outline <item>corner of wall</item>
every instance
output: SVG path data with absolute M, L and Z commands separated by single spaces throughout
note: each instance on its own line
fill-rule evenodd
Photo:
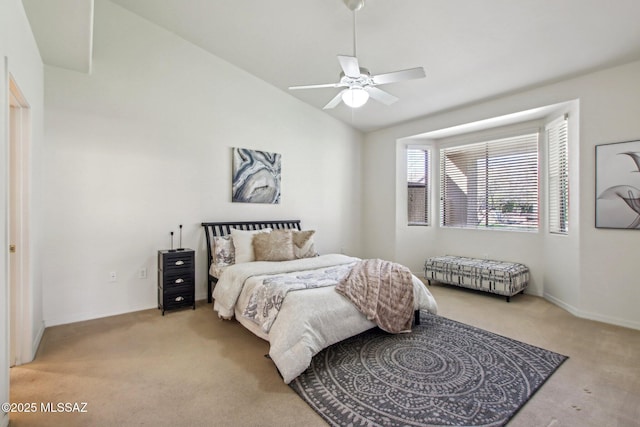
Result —
M 31 347 L 31 353 L 29 356 L 28 360 L 23 360 L 22 363 L 28 363 L 32 361 L 35 357 L 43 336 L 45 329 L 45 325 L 44 321 L 41 321 L 38 328 L 35 332 Z

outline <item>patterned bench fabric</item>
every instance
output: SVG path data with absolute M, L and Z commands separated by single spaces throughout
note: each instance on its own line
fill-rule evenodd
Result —
M 427 259 L 425 263 L 425 279 L 494 293 L 510 297 L 522 291 L 527 287 L 529 279 L 529 269 L 525 265 L 517 263 L 452 256 L 441 256 Z

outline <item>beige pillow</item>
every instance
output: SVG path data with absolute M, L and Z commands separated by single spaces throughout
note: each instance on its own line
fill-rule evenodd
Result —
M 267 234 L 258 234 L 253 237 L 253 245 L 256 261 L 284 261 L 294 259 L 294 253 L 292 235 L 291 230 L 275 230 Z
M 235 263 L 241 263 L 255 261 L 255 256 L 252 243 L 253 237 L 257 234 L 270 233 L 272 229 L 270 228 L 266 228 L 259 230 L 246 230 L 230 229 L 235 253 Z
M 314 241 L 313 235 L 314 237 L 315 230 L 306 230 L 302 231 L 292 230 L 292 237 L 294 248 L 294 256 L 296 259 L 314 257 L 319 255 L 315 250 Z

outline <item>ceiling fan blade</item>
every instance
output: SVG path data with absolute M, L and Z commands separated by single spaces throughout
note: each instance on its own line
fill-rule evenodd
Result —
M 372 78 L 373 83 L 377 85 L 391 83 L 420 78 L 424 78 L 426 75 L 424 68 L 420 67 L 410 69 L 387 73 L 374 76 Z
M 359 78 L 361 74 L 359 64 L 357 58 L 350 56 L 338 55 L 338 59 L 341 67 L 345 75 L 346 76 L 352 78 Z
M 372 86 L 368 86 L 363 89 L 369 93 L 370 97 L 386 105 L 390 105 L 394 103 L 400 99 L 382 90 Z
M 333 88 L 343 86 L 342 84 L 338 83 L 330 83 L 326 84 L 309 85 L 295 86 L 291 86 L 287 89 L 292 90 L 305 89 L 326 88 Z
M 342 100 L 342 92 L 343 94 L 344 90 L 342 90 L 330 101 L 322 108 L 325 109 L 331 109 L 336 107 Z

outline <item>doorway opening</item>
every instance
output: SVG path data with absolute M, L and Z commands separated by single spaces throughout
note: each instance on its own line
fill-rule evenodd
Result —
M 9 75 L 9 177 L 9 207 L 8 211 L 9 235 L 9 305 L 10 309 L 9 318 L 10 340 L 9 365 L 14 366 L 31 361 L 32 351 L 30 339 L 31 317 L 31 296 L 29 290 L 30 277 L 29 260 L 30 251 L 28 222 L 29 208 L 29 151 L 31 136 L 31 114 L 29 105 L 14 79 Z

